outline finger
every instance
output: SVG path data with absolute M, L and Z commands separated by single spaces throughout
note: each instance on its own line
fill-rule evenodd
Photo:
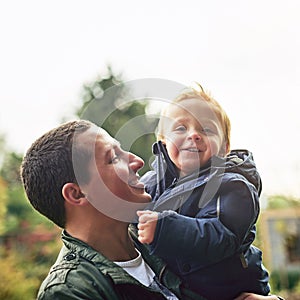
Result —
M 144 215 L 145 214 L 151 212 L 149 210 L 146 210 L 142 211 L 137 211 L 137 215 L 140 216 Z
M 148 238 L 146 238 L 142 236 L 137 238 L 139 239 L 138 240 L 143 244 L 148 244 L 149 243 Z
M 139 219 L 139 223 L 143 224 L 144 223 L 149 222 L 147 221 L 151 219 L 149 215 L 150 214 L 144 214 L 140 216 Z
M 151 221 L 155 219 L 156 213 L 151 211 L 145 211 L 139 218 L 139 222 L 141 223 L 145 223 L 149 221 Z
M 139 242 L 144 243 L 144 238 L 142 236 L 138 236 L 138 238 Z
M 138 211 L 135 213 L 139 216 L 141 216 L 142 215 L 144 211 Z
M 146 235 L 145 237 L 143 233 L 144 232 L 140 232 L 138 236 L 138 240 L 143 244 L 148 244 L 149 240 Z
M 153 212 L 149 210 L 145 210 L 143 211 L 138 211 L 136 212 L 138 216 L 141 216 L 145 214 L 147 214 Z
M 140 230 L 144 230 L 145 229 L 145 225 L 142 223 L 138 223 L 137 228 Z

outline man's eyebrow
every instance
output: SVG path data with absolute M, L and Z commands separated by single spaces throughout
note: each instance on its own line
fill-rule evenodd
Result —
M 111 154 L 112 150 L 116 149 L 117 148 L 121 148 L 121 143 L 118 141 L 114 139 L 113 140 L 109 147 L 106 147 L 104 156 L 105 160 L 110 160 L 111 158 Z
M 112 144 L 114 148 L 116 147 L 120 147 L 121 149 L 121 144 L 118 140 L 114 139 L 113 138 L 113 143 Z

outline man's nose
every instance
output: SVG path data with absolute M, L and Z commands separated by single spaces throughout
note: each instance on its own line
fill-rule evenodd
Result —
M 130 167 L 135 173 L 144 166 L 144 162 L 143 159 L 136 155 L 132 153 L 129 153 L 129 165 Z

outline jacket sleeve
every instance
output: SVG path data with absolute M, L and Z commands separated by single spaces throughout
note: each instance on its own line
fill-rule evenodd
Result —
M 217 207 L 211 212 L 203 216 L 200 209 L 195 218 L 180 215 L 172 211 L 165 211 L 161 213 L 156 229 L 154 241 L 151 245 L 151 253 L 155 254 L 164 258 L 171 257 L 176 258 L 189 257 L 196 260 L 200 263 L 207 264 L 217 262 L 232 255 L 237 252 L 256 221 L 258 213 L 257 194 L 255 187 L 243 180 L 231 180 L 222 186 L 219 193 L 220 197 L 216 202 Z
M 75 286 L 67 284 L 60 284 L 58 285 L 54 285 L 47 289 L 42 291 L 38 294 L 38 300 L 55 300 L 53 299 L 65 300 L 69 299 L 76 300 L 83 300 L 81 299 L 92 300 L 96 299 L 103 300 L 108 300 L 108 298 L 103 297 L 99 294 L 97 294 L 92 290 L 96 288 L 92 286 L 91 284 L 90 289 L 86 294 L 85 290 L 87 287 L 83 289 L 80 288 L 80 286 Z
M 65 268 L 59 269 L 49 274 L 47 278 L 42 284 L 39 291 L 37 299 L 40 300 L 55 300 L 53 299 L 62 300 L 66 299 L 81 300 L 83 299 L 88 300 L 115 300 L 119 299 L 112 284 L 108 280 L 105 275 L 91 267 L 89 263 L 85 263 L 84 267 L 78 268 L 74 267 L 72 270 L 66 270 Z
M 109 300 L 106 298 L 104 298 L 97 294 L 97 298 L 93 298 L 93 295 L 91 298 L 91 293 L 88 294 L 90 295 L 87 295 L 83 293 L 78 293 L 75 291 L 70 287 L 66 285 L 64 286 L 54 286 L 40 293 L 39 294 L 37 299 L 40 300 L 56 300 L 54 299 L 61 300 L 83 300 L 81 299 L 92 300 L 96 299 L 103 300 Z

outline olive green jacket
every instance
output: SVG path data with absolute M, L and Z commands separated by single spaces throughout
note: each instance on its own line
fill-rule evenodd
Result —
M 72 237 L 63 230 L 62 239 L 64 244 L 55 263 L 50 270 L 48 275 L 41 285 L 37 299 L 42 300 L 53 300 L 57 299 L 62 300 L 66 299 L 95 300 L 144 299 L 142 300 L 153 299 L 165 299 L 160 293 L 154 291 L 140 283 L 120 267 L 115 264 L 96 251 L 85 243 Z M 139 243 L 136 236 L 132 230 L 129 231 L 143 257 L 155 273 L 161 283 L 173 292 L 179 299 L 194 300 L 202 300 L 205 299 L 182 287 L 180 279 L 177 277 L 166 268 L 166 264 L 156 257 L 151 255 L 145 246 Z

